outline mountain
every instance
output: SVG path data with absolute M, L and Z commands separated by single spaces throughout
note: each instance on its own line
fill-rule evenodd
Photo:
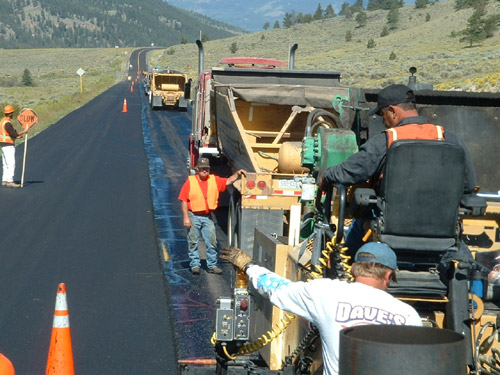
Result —
M 319 0 L 315 1 L 293 0 L 254 0 L 250 2 L 230 0 L 166 0 L 171 4 L 181 8 L 202 14 L 215 19 L 235 25 L 249 31 L 262 31 L 264 23 L 268 22 L 272 26 L 277 19 L 280 23 L 286 13 L 291 11 L 314 14 L 319 2 L 324 9 L 328 4 L 332 4 L 336 12 L 340 11 L 342 2 L 352 3 L 356 0 Z
M 144 46 L 152 44 L 159 46 L 168 46 L 198 39 L 202 34 L 208 41 L 243 34 L 244 30 L 199 14 L 193 13 L 168 4 L 161 0 L 0 0 L 0 48 L 44 48 L 85 47 Z
M 319 3 L 324 10 L 331 3 L 337 15 L 340 12 L 342 4 L 346 2 L 352 5 L 357 0 L 318 0 L 314 1 L 294 0 L 254 0 L 249 2 L 234 0 L 165 0 L 169 3 L 178 7 L 205 15 L 214 19 L 231 24 L 252 32 L 261 31 L 266 21 L 272 27 L 277 19 L 281 23 L 286 13 L 295 12 L 295 13 L 312 14 L 316 11 Z M 414 3 L 414 0 L 405 0 L 406 4 Z M 364 0 L 364 5 L 368 4 L 368 0 Z

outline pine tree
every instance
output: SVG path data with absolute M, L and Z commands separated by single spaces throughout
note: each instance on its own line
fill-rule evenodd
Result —
M 333 4 L 329 4 L 325 9 L 324 14 L 324 18 L 332 18 L 336 16 L 334 9 L 332 5 Z
M 367 18 L 366 12 L 362 11 L 358 13 L 357 14 L 355 19 L 358 24 L 358 27 L 362 27 L 366 26 Z
M 393 30 L 397 28 L 398 27 L 399 17 L 399 10 L 398 8 L 394 8 L 389 11 L 387 15 L 387 23 L 389 27 L 390 30 Z
M 345 41 L 347 41 L 348 42 L 352 40 L 352 32 L 349 30 L 347 30 L 345 37 Z
M 421 9 L 426 8 L 429 2 L 427 1 L 429 0 L 416 0 L 415 3 L 415 8 L 417 9 Z
M 235 54 L 236 53 L 238 49 L 237 44 L 238 43 L 234 42 L 230 45 L 229 49 L 232 54 Z
M 21 81 L 22 86 L 34 86 L 34 82 L 31 75 L 30 71 L 26 68 L 23 73 L 22 78 L 22 83 Z
M 356 0 L 354 4 L 350 7 L 352 13 L 355 13 L 360 12 L 364 10 L 363 0 Z
M 323 17 L 323 7 L 322 9 L 321 4 L 318 4 L 318 6 L 313 16 L 313 19 L 316 20 L 321 20 Z

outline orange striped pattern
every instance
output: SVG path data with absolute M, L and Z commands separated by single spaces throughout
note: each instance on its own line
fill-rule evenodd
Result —
M 58 287 L 51 340 L 47 365 L 46 371 L 46 375 L 74 375 L 74 367 L 72 349 L 69 320 L 69 315 L 66 298 L 66 288 L 64 283 L 60 283 Z

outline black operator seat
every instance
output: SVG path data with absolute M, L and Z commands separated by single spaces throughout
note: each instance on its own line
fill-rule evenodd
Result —
M 459 207 L 464 188 L 465 155 L 463 149 L 455 145 L 437 141 L 408 140 L 394 143 L 388 151 L 385 171 L 382 180 L 380 192 L 382 206 L 378 226 L 379 240 L 386 243 L 394 249 L 422 251 L 436 251 L 441 252 L 457 246 L 459 231 L 458 223 L 459 217 Z
M 456 251 L 460 243 L 460 228 L 459 210 L 464 197 L 464 185 L 465 153 L 461 147 L 441 141 L 421 140 L 401 140 L 394 143 L 388 150 L 385 169 L 381 181 L 378 196 L 374 189 L 356 189 L 351 206 L 351 213 L 356 217 L 364 215 L 368 209 L 375 211 L 377 217 L 369 224 L 374 234 L 372 240 L 386 243 L 397 253 L 399 269 L 407 269 L 415 271 L 427 270 L 436 266 L 445 252 Z M 485 201 L 479 203 L 485 206 Z

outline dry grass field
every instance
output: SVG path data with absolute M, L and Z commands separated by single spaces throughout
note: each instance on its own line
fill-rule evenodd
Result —
M 205 43 L 205 67 L 218 66 L 218 61 L 224 57 L 237 56 L 265 57 L 287 60 L 290 46 L 296 42 L 299 46 L 296 53 L 295 68 L 301 70 L 332 70 L 341 72 L 343 85 L 350 86 L 379 88 L 391 83 L 406 83 L 409 75 L 408 70 L 411 66 L 417 67 L 419 83 L 434 83 L 435 89 L 448 90 L 499 91 L 500 53 L 500 31 L 492 38 L 470 48 L 468 44 L 459 42 L 459 38 L 451 36 L 452 32 L 457 32 L 465 28 L 472 11 L 468 9 L 455 12 L 453 0 L 441 1 L 418 11 L 413 4 L 404 6 L 400 11 L 398 28 L 385 37 L 379 36 L 387 22 L 387 11 L 380 10 L 367 13 L 368 21 L 365 27 L 358 27 L 354 18 L 347 20 L 342 17 L 296 25 L 289 29 L 276 29 Z M 198 54 L 195 43 L 171 47 L 167 51 L 151 53 L 151 63 L 183 71 L 195 78 L 198 72 L 197 58 Z M 500 13 L 500 1 L 490 1 L 488 14 Z M 367 48 L 367 41 L 373 37 L 375 48 Z M 234 55 L 230 51 L 230 47 L 235 42 L 238 49 Z M 350 30 L 353 39 L 347 43 L 346 34 Z M 395 54 L 395 59 L 390 59 L 391 52 Z M 427 13 L 430 19 L 426 22 Z
M 8 103 L 13 105 L 18 110 L 26 107 L 31 108 L 38 114 L 39 122 L 33 129 L 32 135 L 38 133 L 58 120 L 68 113 L 79 107 L 124 78 L 128 65 L 128 54 L 131 49 L 108 49 L 38 49 L 0 50 L 0 102 L 1 108 Z M 25 69 L 29 70 L 35 86 L 30 87 L 21 85 L 22 76 Z M 80 84 L 80 77 L 76 72 L 80 68 L 86 71 L 82 78 L 82 92 Z

